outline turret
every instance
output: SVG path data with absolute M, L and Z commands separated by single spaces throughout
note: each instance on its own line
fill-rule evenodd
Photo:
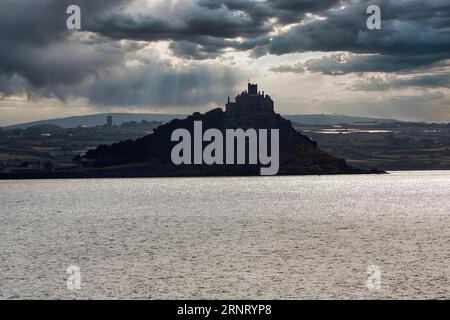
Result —
M 252 94 L 257 95 L 258 93 L 258 86 L 259 85 L 255 84 L 248 83 L 248 94 Z

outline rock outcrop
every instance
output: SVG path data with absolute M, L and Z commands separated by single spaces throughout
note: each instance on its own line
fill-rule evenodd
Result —
M 90 171 L 93 176 L 122 177 L 163 177 L 186 176 L 245 176 L 260 175 L 261 165 L 173 165 L 171 159 L 171 152 L 177 142 L 171 142 L 171 136 L 175 129 L 185 129 L 193 133 L 194 121 L 202 121 L 203 131 L 212 128 L 220 130 L 224 133 L 226 129 L 279 129 L 280 139 L 280 162 L 279 175 L 304 175 L 378 173 L 378 171 L 366 171 L 349 166 L 344 159 L 339 159 L 320 150 L 315 142 L 294 129 L 290 121 L 283 118 L 274 112 L 262 112 L 231 117 L 221 109 L 215 109 L 204 114 L 196 113 L 183 120 L 174 120 L 156 129 L 154 133 L 137 140 L 120 142 L 109 146 L 103 145 L 94 150 L 89 151 L 83 156 L 88 164 L 85 173 Z

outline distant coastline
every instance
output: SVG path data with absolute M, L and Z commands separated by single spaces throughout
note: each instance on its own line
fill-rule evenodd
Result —
M 79 126 L 94 127 L 103 125 L 107 117 L 113 117 L 113 125 L 121 125 L 126 122 L 137 121 L 148 121 L 169 122 L 173 120 L 186 118 L 190 114 L 161 114 L 139 113 L 103 113 L 97 114 L 50 119 L 6 125 L 2 127 L 5 131 L 20 128 L 27 128 L 39 125 L 54 125 L 63 128 L 75 128 Z M 391 119 L 377 118 L 357 116 L 352 116 L 336 114 L 283 114 L 282 116 L 288 120 L 306 125 L 330 125 L 349 124 L 360 125 L 365 124 L 398 123 L 402 123 L 402 121 Z

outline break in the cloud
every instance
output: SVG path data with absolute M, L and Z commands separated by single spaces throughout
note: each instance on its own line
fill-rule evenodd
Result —
M 431 68 L 429 55 L 427 54 L 412 56 L 384 56 L 376 54 L 359 54 L 335 53 L 317 58 L 310 59 L 300 62 L 275 66 L 271 70 L 275 72 L 290 72 L 295 73 L 312 72 L 316 72 L 328 75 L 341 75 L 353 73 L 367 73 L 371 72 L 384 73 L 398 73 L 413 72 L 422 69 L 426 66 Z M 433 63 L 435 62 L 436 54 L 433 54 Z M 437 61 L 441 61 L 447 57 L 442 57 Z
M 84 100 L 90 108 L 146 108 L 150 110 L 179 107 L 185 107 L 187 112 L 221 103 L 249 78 L 260 81 L 280 102 L 278 109 L 286 113 L 323 112 L 330 110 L 340 113 L 351 111 L 360 115 L 378 115 L 379 109 L 387 113 L 385 106 L 375 107 L 373 101 L 389 105 L 399 117 L 404 117 L 413 98 L 422 105 L 421 109 L 429 112 L 413 113 L 425 120 L 438 119 L 444 115 L 449 95 L 450 27 L 450 5 L 448 0 L 372 0 L 84 0 L 42 0 L 35 2 L 24 0 L 0 0 L 0 108 L 18 113 L 13 101 L 29 98 L 31 104 L 48 100 L 54 106 L 59 99 L 61 108 L 69 108 Z M 82 8 L 82 32 L 73 32 L 66 29 L 66 8 L 73 3 Z M 378 4 L 382 10 L 382 30 L 368 30 L 366 26 L 368 4 Z M 313 87 L 324 91 L 312 98 Z M 382 101 L 373 98 L 380 94 L 384 95 Z M 301 93 L 292 98 L 292 92 Z M 360 106 L 354 109 L 346 106 Z
M 450 73 L 444 73 L 440 74 L 434 74 L 420 75 L 412 77 L 408 76 L 384 78 L 380 77 L 374 77 L 374 76 L 366 78 L 364 81 L 359 82 L 354 85 L 354 90 L 367 91 L 374 91 L 391 90 L 400 88 L 411 87 L 439 88 L 450 88 Z

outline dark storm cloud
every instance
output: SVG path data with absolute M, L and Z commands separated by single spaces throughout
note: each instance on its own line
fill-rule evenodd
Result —
M 446 0 L 419 1 L 415 0 L 407 1 L 381 0 L 372 2 L 364 1 L 348 1 L 348 6 L 341 10 L 329 10 L 325 20 L 317 20 L 294 27 L 285 32 L 274 37 L 267 47 L 269 53 L 280 55 L 289 53 L 314 51 L 327 52 L 343 51 L 359 54 L 374 54 L 369 56 L 353 58 L 343 62 L 338 60 L 332 61 L 317 60 L 317 67 L 310 61 L 311 69 L 328 74 L 373 71 L 390 72 L 401 71 L 432 64 L 450 58 L 450 3 Z M 366 26 L 366 9 L 369 4 L 380 4 L 382 15 L 382 30 L 368 30 Z M 284 70 L 293 71 L 284 66 L 278 70 Z M 328 67 L 320 66 L 323 61 Z
M 168 12 L 166 16 L 161 17 L 151 12 L 145 13 L 134 14 L 119 12 L 114 12 L 103 16 L 93 25 L 92 30 L 112 38 L 121 39 L 128 39 L 148 41 L 169 40 L 191 40 L 195 42 L 196 38 L 207 37 L 215 37 L 220 39 L 242 37 L 251 37 L 265 34 L 271 30 L 269 26 L 265 25 L 264 20 L 260 19 L 253 19 L 252 16 L 235 14 L 235 11 L 222 6 L 218 7 L 204 7 L 192 5 L 190 7 L 180 12 Z
M 172 41 L 170 47 L 176 56 L 191 59 L 210 59 L 221 55 L 229 49 L 240 51 L 252 51 L 252 56 L 257 57 L 267 54 L 281 55 L 290 53 L 316 51 L 323 52 L 348 52 L 360 54 L 371 54 L 380 56 L 359 57 L 357 61 L 349 61 L 348 66 L 338 65 L 342 73 L 374 71 L 393 72 L 429 65 L 450 58 L 450 3 L 446 0 L 432 0 L 427 2 L 416 0 L 405 1 L 389 0 L 366 1 L 362 0 L 275 0 L 260 1 L 250 0 L 199 0 L 190 2 L 184 9 L 174 7 L 173 12 L 157 13 L 145 11 L 135 14 L 117 11 L 102 15 L 91 25 L 91 30 L 114 39 L 131 39 L 151 42 L 162 40 Z M 367 17 L 366 10 L 369 4 L 379 4 L 382 10 L 382 29 L 374 31 L 367 29 L 366 24 Z M 292 23 L 299 24 L 283 32 L 273 35 L 274 27 L 287 25 Z M 307 13 L 318 14 L 322 19 L 304 19 Z M 328 74 L 336 73 L 333 69 L 322 71 Z
M 270 18 L 276 19 L 278 24 L 293 23 L 297 23 L 303 18 L 306 13 L 315 13 L 326 10 L 335 6 L 340 3 L 340 0 L 269 0 L 265 1 L 243 0 L 200 0 L 198 5 L 211 9 L 226 8 L 231 11 L 245 12 L 254 21 L 265 21 Z
M 349 5 L 342 10 L 330 10 L 325 20 L 316 20 L 306 24 L 297 26 L 273 38 L 269 48 L 270 53 L 281 54 L 294 52 L 313 51 L 346 51 L 358 53 L 401 54 L 412 55 L 448 51 L 450 47 L 450 33 L 448 29 L 450 22 L 450 6 L 447 0 L 434 0 L 426 2 L 386 0 L 373 2 L 380 4 L 382 15 L 382 30 L 368 30 L 366 24 L 366 9 L 369 2 L 365 1 L 351 1 Z
M 78 83 L 91 76 L 96 76 L 107 67 L 121 61 L 124 51 L 122 47 L 110 41 L 86 37 L 82 39 L 77 38 L 74 33 L 67 30 L 66 25 L 66 8 L 71 4 L 75 3 L 85 8 L 87 13 L 85 19 L 86 23 L 95 19 L 95 16 L 107 7 L 112 8 L 124 2 L 123 0 L 75 1 L 69 1 L 43 0 L 38 2 L 28 1 L 22 1 L 0 0 L 0 75 L 4 78 L 20 78 L 30 83 L 24 87 L 23 81 L 2 81 L 0 85 L 0 91 L 4 93 L 17 91 L 25 87 L 30 95 L 33 87 L 45 95 L 54 91 L 55 95 L 62 97 L 63 93 L 59 87 Z
M 119 36 L 121 29 L 114 25 L 110 27 L 110 18 L 121 11 L 121 5 L 133 2 L 121 0 L 81 1 L 42 0 L 39 4 L 28 1 L 16 1 L 0 0 L 0 98 L 18 94 L 26 94 L 29 99 L 56 97 L 63 101 L 69 96 L 88 98 L 93 104 L 104 105 L 145 106 L 156 104 L 161 106 L 205 104 L 217 102 L 227 95 L 239 77 L 239 73 L 218 67 L 213 70 L 209 67 L 199 66 L 193 69 L 180 70 L 169 67 L 156 56 L 152 57 L 153 65 L 133 68 L 124 66 L 130 55 L 142 46 L 134 42 L 119 42 L 112 38 L 131 40 L 141 37 L 128 34 L 124 37 Z M 212 17 L 205 14 L 202 19 L 191 21 L 192 31 L 185 30 L 178 35 L 196 35 L 194 30 L 208 25 L 210 21 L 217 20 L 215 37 L 197 35 L 195 43 L 181 42 L 178 49 L 173 41 L 173 49 L 179 51 L 181 55 L 198 58 L 197 53 L 201 51 L 214 53 L 222 49 L 226 40 L 221 36 L 234 35 L 236 31 L 230 30 L 234 22 L 230 20 L 220 21 L 219 17 Z M 72 32 L 66 29 L 66 8 L 71 4 L 78 4 L 82 10 L 82 29 L 91 33 Z M 146 40 L 152 41 L 161 39 L 161 32 L 165 27 L 164 20 L 156 19 L 145 22 L 146 33 L 153 29 L 158 36 L 146 36 Z M 116 22 L 127 28 L 126 15 L 122 15 Z M 140 17 L 130 16 L 129 26 L 136 25 Z M 100 34 L 99 30 L 111 30 L 111 34 Z M 192 45 L 201 46 L 201 50 L 189 49 Z M 181 30 L 170 28 L 168 33 L 176 33 Z M 248 35 L 255 32 L 248 25 Z M 239 42 L 232 42 L 233 47 L 241 46 Z M 237 21 L 234 29 L 242 29 Z M 204 92 L 197 91 L 198 86 L 204 88 Z M 168 91 L 176 87 L 176 92 Z
M 301 21 L 305 14 L 328 9 L 340 2 L 336 0 L 300 0 L 278 1 L 232 0 L 219 1 L 215 0 L 192 1 L 186 8 L 174 8 L 175 12 L 169 13 L 162 17 L 154 13 L 143 12 L 138 14 L 115 12 L 103 16 L 92 26 L 92 30 L 114 39 L 129 39 L 147 41 L 169 40 L 183 43 L 171 45 L 174 53 L 183 57 L 198 59 L 213 58 L 223 53 L 225 49 L 229 48 L 242 51 L 255 50 L 270 43 L 270 33 L 274 30 L 274 26 Z M 240 41 L 232 40 L 238 38 L 244 39 Z
M 135 40 L 151 43 L 168 41 L 173 54 L 184 59 L 204 60 L 218 57 L 229 51 L 245 51 L 257 58 L 266 54 L 282 55 L 290 53 L 315 51 L 328 53 L 324 58 L 273 68 L 276 72 L 317 72 L 334 75 L 369 72 L 403 73 L 434 66 L 450 58 L 450 4 L 449 0 L 409 1 L 385 0 L 366 1 L 362 0 L 197 0 L 172 2 L 162 1 L 153 9 L 133 7 L 134 0 L 0 0 L 0 92 L 3 96 L 22 91 L 31 96 L 56 96 L 63 100 L 68 95 L 85 95 L 95 103 L 127 104 L 119 97 L 109 99 L 106 88 L 120 92 L 133 104 L 143 104 L 145 100 L 132 95 L 138 93 L 150 103 L 173 104 L 142 92 L 138 81 L 133 81 L 133 73 L 118 74 L 116 69 L 121 69 L 130 53 L 140 48 Z M 181 104 L 181 98 L 186 98 L 186 104 L 190 104 L 192 96 L 205 103 L 217 100 L 212 97 L 204 97 L 193 94 L 186 79 L 205 77 L 209 82 L 233 86 L 233 78 L 226 82 L 206 67 L 203 71 L 167 69 L 160 69 L 161 84 L 170 83 L 179 77 L 181 85 L 174 104 Z M 82 29 L 90 33 L 69 32 L 66 28 L 66 9 L 71 3 L 82 7 Z M 382 30 L 371 31 L 366 28 L 366 9 L 369 4 L 380 4 L 382 11 Z M 158 82 L 156 73 L 145 67 L 136 71 L 136 79 Z M 89 80 L 99 92 L 94 93 L 81 85 Z M 308 13 L 316 14 L 320 19 L 313 18 Z M 281 31 L 277 27 L 292 26 Z M 197 79 L 197 85 L 207 85 Z
M 319 13 L 327 10 L 335 6 L 341 2 L 340 0 L 324 0 L 320 1 L 312 0 L 268 0 L 268 4 L 269 4 L 273 12 L 276 12 L 276 17 L 279 23 L 298 23 L 305 13 Z

